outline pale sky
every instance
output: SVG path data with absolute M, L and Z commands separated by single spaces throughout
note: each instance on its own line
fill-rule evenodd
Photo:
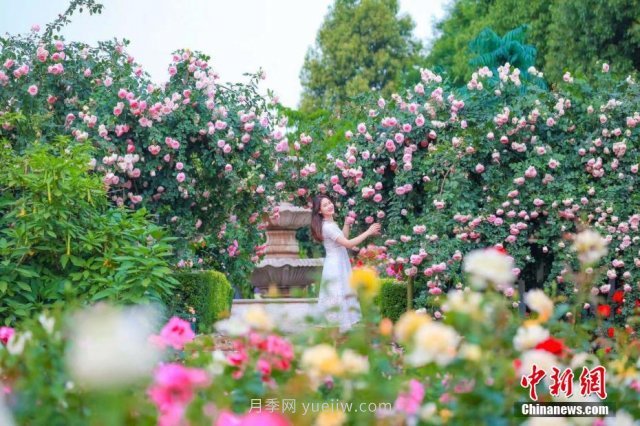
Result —
M 102 0 L 103 14 L 91 16 L 87 13 L 72 16 L 72 23 L 62 32 L 67 40 L 82 41 L 91 44 L 103 40 L 127 38 L 131 42 L 127 50 L 158 83 L 165 81 L 172 51 L 183 47 L 200 51 L 210 56 L 212 66 L 219 74 L 222 81 L 245 81 L 244 73 L 257 71 L 261 67 L 265 70 L 267 78 L 262 84 L 263 89 L 270 88 L 278 95 L 282 104 L 295 108 L 299 100 L 301 91 L 299 76 L 307 49 L 314 44 L 316 35 L 333 0 Z M 0 34 L 28 32 L 33 23 L 43 27 L 68 7 L 68 0 L 0 0 Z M 434 35 L 433 24 L 444 16 L 446 6 L 451 0 L 400 0 L 401 12 L 410 14 L 416 24 L 415 35 L 427 43 Z

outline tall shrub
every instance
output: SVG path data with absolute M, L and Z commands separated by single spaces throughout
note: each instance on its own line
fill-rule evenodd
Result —
M 169 265 L 173 257 L 171 241 L 165 230 L 150 222 L 144 209 L 135 212 L 109 206 L 101 176 L 88 173 L 91 146 L 70 141 L 65 137 L 50 141 L 30 145 L 23 154 L 16 154 L 5 139 L 0 155 L 0 286 L 0 322 L 9 323 L 47 307 L 64 305 L 77 302 L 116 301 L 120 303 L 135 303 L 159 301 L 169 293 L 176 281 L 171 277 Z

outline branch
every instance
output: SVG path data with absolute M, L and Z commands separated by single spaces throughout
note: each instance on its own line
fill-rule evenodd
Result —
M 54 31 L 58 32 L 67 24 L 71 23 L 70 16 L 78 9 L 79 13 L 83 13 L 83 8 L 88 8 L 90 15 L 102 13 L 103 6 L 101 3 L 97 3 L 96 0 L 72 0 L 69 6 L 65 12 L 58 15 L 58 18 L 51 23 L 47 24 L 42 39 L 50 39 Z

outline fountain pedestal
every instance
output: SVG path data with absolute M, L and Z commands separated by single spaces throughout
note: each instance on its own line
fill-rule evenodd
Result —
M 275 286 L 281 295 L 289 295 L 292 289 L 297 288 L 303 289 L 314 282 L 319 282 L 323 262 L 323 258 L 303 259 L 299 258 L 299 247 L 296 237 L 296 230 L 304 226 L 309 226 L 311 221 L 311 210 L 294 206 L 288 203 L 284 203 L 279 205 L 279 216 L 269 218 L 266 231 L 267 239 L 264 259 L 256 266 L 251 277 L 251 282 L 262 294 L 266 293 L 271 286 Z

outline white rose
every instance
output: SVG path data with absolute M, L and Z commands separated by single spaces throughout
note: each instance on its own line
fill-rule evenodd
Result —
M 525 298 L 525 302 L 530 309 L 538 313 L 542 321 L 545 321 L 549 319 L 553 313 L 554 307 L 553 301 L 540 289 L 534 289 L 526 293 Z
M 461 338 L 452 327 L 436 322 L 430 322 L 419 327 L 414 336 L 414 346 L 412 352 L 408 355 L 406 359 L 409 364 L 415 366 L 423 366 L 433 361 L 440 366 L 445 366 L 452 362 L 456 356 L 457 352 L 457 347 Z
M 161 350 L 149 341 L 158 321 L 157 311 L 147 308 L 139 307 L 117 308 L 106 305 L 97 305 L 78 313 L 73 320 L 69 333 L 71 337 L 66 361 L 67 367 L 75 381 L 85 386 L 96 389 L 102 389 L 128 385 L 149 376 L 161 357 Z
M 466 255 L 464 261 L 464 271 L 471 274 L 471 282 L 474 287 L 481 289 L 485 288 L 488 282 L 498 285 L 509 284 L 514 283 L 515 277 L 513 273 L 514 263 L 512 258 L 494 249 L 483 249 L 481 250 L 475 250 Z
M 538 344 L 544 341 L 550 337 L 549 331 L 539 325 L 533 325 L 529 326 L 525 326 L 518 328 L 516 335 L 513 340 L 514 347 L 516 350 L 521 351 L 533 348 Z
M 458 312 L 471 315 L 477 315 L 480 311 L 480 306 L 482 299 L 482 295 L 476 292 L 457 290 L 453 290 L 448 293 L 446 302 L 442 306 L 443 311 L 448 312 Z
M 563 367 L 559 365 L 557 357 L 546 350 L 528 350 L 521 355 L 521 365 L 517 374 L 524 375 L 528 375 L 532 373 L 534 364 L 535 364 L 538 370 L 543 370 L 546 374 L 545 379 L 549 378 L 553 372 L 552 367 L 556 367 L 563 371 Z
M 607 241 L 597 232 L 590 230 L 586 230 L 576 235 L 574 241 L 573 250 L 577 252 L 580 261 L 585 264 L 592 264 L 596 262 L 607 253 Z

